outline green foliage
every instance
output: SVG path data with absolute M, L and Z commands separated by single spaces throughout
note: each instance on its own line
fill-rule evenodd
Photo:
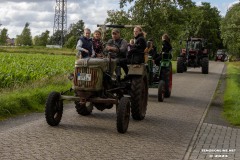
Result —
M 73 36 L 69 38 L 67 42 L 66 42 L 64 46 L 67 48 L 74 49 L 72 48 L 76 48 L 77 37 Z
M 226 15 L 223 19 L 221 23 L 222 23 L 221 28 L 221 36 L 223 40 L 224 45 L 228 48 L 229 52 L 230 53 L 238 57 L 240 57 L 240 3 L 233 5 L 228 11 Z
M 20 45 L 31 46 L 32 44 L 32 40 L 31 31 L 29 27 L 30 24 L 27 22 L 25 25 L 25 26 L 21 34 L 22 35 L 17 35 L 16 41 L 16 45 Z
M 227 75 L 226 80 L 227 84 L 226 85 L 226 89 L 224 95 L 224 115 L 229 122 L 235 125 L 240 125 L 240 96 L 239 98 L 240 92 L 240 63 L 238 62 L 227 63 Z
M 50 33 L 47 29 L 46 31 L 41 34 L 42 35 L 36 36 L 34 38 L 34 45 L 39 46 L 46 46 L 47 42 L 48 44 L 49 37 L 49 33 Z
M 8 30 L 5 28 L 4 27 L 1 31 L 0 38 L 0 45 L 6 45 L 7 41 L 7 37 L 8 33 L 7 35 Z
M 180 46 L 178 42 L 182 39 L 186 39 L 190 37 L 199 37 L 207 39 L 209 43 L 212 43 L 212 49 L 215 50 L 221 46 L 220 29 L 220 18 L 219 12 L 216 7 L 211 7 L 209 3 L 204 3 L 200 6 L 196 6 L 191 0 L 150 0 L 152 1 L 144 0 L 140 0 L 136 1 L 130 0 L 120 0 L 120 11 L 108 11 L 108 17 L 105 22 L 119 24 L 127 24 L 142 25 L 146 26 L 142 29 L 147 33 L 147 39 L 150 38 L 154 39 L 156 45 L 160 52 L 161 44 L 161 37 L 165 32 L 170 36 L 172 45 L 173 44 L 174 51 L 173 49 L 174 55 L 180 54 Z M 133 35 L 132 31 L 128 31 L 126 35 L 129 40 Z M 125 6 L 130 5 L 129 11 L 123 11 L 123 7 L 127 7 Z
M 67 73 L 73 70 L 74 66 L 73 66 L 75 58 L 74 56 L 53 55 L 31 54 L 11 54 L 3 53 L 5 54 L 0 53 L 0 61 L 2 65 L 0 67 L 1 72 L 0 73 L 0 88 L 2 88 L 20 86 L 28 82 L 29 82 L 45 78 L 48 78 L 57 75 L 65 73 Z

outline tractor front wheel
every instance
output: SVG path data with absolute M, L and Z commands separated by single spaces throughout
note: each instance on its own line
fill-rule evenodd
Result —
M 178 57 L 177 62 L 177 73 L 183 73 L 185 69 L 186 70 L 185 68 L 184 70 L 184 61 L 183 57 Z
M 127 131 L 130 117 L 130 102 L 129 98 L 123 97 L 122 97 L 119 102 L 119 103 L 117 107 L 117 129 L 119 133 L 125 133 Z
M 161 79 L 158 85 L 158 100 L 159 102 L 163 102 L 165 93 L 165 88 L 164 90 L 165 86 L 165 82 L 162 80 Z
M 47 100 L 45 108 L 45 117 L 48 124 L 52 126 L 57 126 L 60 122 L 62 117 L 63 111 L 63 102 L 60 97 L 61 97 L 61 94 L 58 92 L 51 92 L 48 97 Z
M 165 98 L 169 98 L 171 96 L 172 84 L 172 64 L 170 64 L 169 69 L 169 70 L 166 76 L 165 87 L 165 91 L 164 96 Z
M 209 59 L 206 57 L 205 56 L 202 60 L 202 74 L 208 74 L 209 68 Z

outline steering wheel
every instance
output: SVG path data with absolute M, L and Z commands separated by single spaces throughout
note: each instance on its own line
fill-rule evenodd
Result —
M 117 57 L 115 56 L 120 53 L 120 49 L 118 45 L 111 43 L 104 43 L 103 46 L 104 50 L 103 51 L 104 55 L 110 55 L 111 57 L 113 56 Z M 106 47 L 109 46 L 117 48 L 118 51 L 116 53 L 106 50 Z

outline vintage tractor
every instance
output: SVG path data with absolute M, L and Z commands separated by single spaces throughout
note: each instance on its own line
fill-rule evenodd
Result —
M 180 54 L 177 59 L 177 73 L 182 73 L 186 71 L 187 71 L 187 67 L 202 67 L 202 73 L 204 74 L 208 74 L 209 68 L 209 55 L 208 50 L 206 47 L 207 43 L 205 42 L 207 41 L 202 38 L 190 38 L 186 40 L 186 48 L 182 49 Z
M 52 126 L 56 126 L 60 123 L 63 112 L 63 100 L 70 100 L 75 102 L 75 107 L 77 112 L 81 115 L 86 116 L 91 114 L 94 107 L 99 110 L 110 109 L 116 104 L 117 124 L 116 122 L 118 133 L 124 133 L 127 131 L 130 117 L 130 110 L 133 119 L 138 120 L 144 120 L 147 108 L 148 94 L 147 73 L 146 68 L 144 64 L 132 64 L 128 65 L 129 69 L 128 73 L 127 78 L 123 78 L 119 80 L 116 77 L 119 75 L 115 75 L 115 70 L 120 67 L 117 64 L 117 60 L 110 56 L 117 53 L 106 52 L 106 58 L 93 58 L 79 59 L 75 61 L 75 69 L 73 74 L 69 78 L 73 83 L 72 88 L 68 91 L 60 93 L 58 92 L 51 92 L 47 99 L 45 110 L 45 115 L 47 123 Z M 75 94 L 71 96 L 65 94 L 68 92 L 72 92 Z M 114 47 L 119 48 L 115 44 Z
M 172 65 L 171 61 L 172 57 L 171 53 L 164 53 L 164 52 L 160 55 L 162 56 L 161 61 L 159 66 L 155 65 L 151 56 L 148 56 L 147 64 L 148 68 L 149 86 L 151 88 L 158 88 L 158 100 L 159 102 L 163 102 L 164 98 L 168 98 L 171 96 L 172 84 Z

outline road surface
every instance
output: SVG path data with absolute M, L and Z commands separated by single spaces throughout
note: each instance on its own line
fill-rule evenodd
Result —
M 32 159 L 47 160 L 56 159 L 60 160 L 73 159 L 94 160 L 92 159 L 109 160 L 115 159 L 130 160 L 137 160 L 141 159 L 152 160 L 179 160 L 185 157 L 204 112 L 209 104 L 216 88 L 225 63 L 217 62 L 210 62 L 209 74 L 201 74 L 201 68 L 189 69 L 187 73 L 173 74 L 173 88 L 171 97 L 165 100 L 161 103 L 157 101 L 157 89 L 150 89 L 147 113 L 144 121 L 134 121 L 131 117 L 128 130 L 125 134 L 119 134 L 116 129 L 116 118 L 115 107 L 109 110 L 99 111 L 95 108 L 92 115 L 86 117 L 78 115 L 74 108 L 73 104 L 66 104 L 64 110 L 62 119 L 60 125 L 56 127 L 52 127 L 47 124 L 45 120 L 44 113 L 29 115 L 10 119 L 6 121 L 0 122 L 0 160 L 23 159 Z

